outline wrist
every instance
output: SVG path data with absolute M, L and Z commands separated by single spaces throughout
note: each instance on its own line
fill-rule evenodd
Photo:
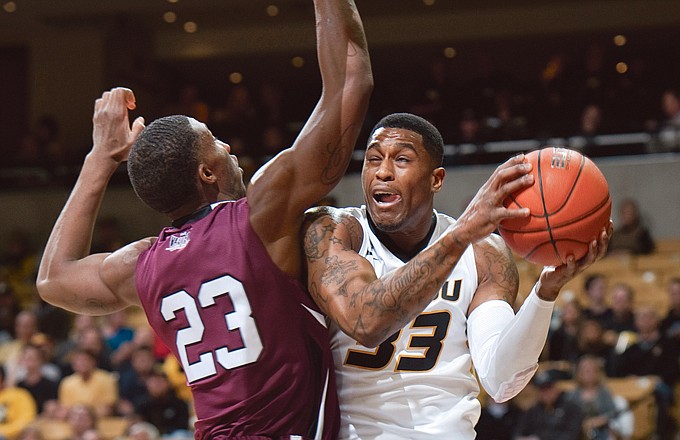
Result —
M 111 170 L 111 172 L 115 171 L 120 165 L 123 161 L 118 160 L 111 156 L 98 151 L 96 147 L 92 147 L 94 148 L 87 154 L 85 158 L 84 165 L 90 164 L 96 167 L 99 171 Z
M 560 289 L 553 289 L 545 287 L 541 281 L 537 281 L 532 290 L 535 294 L 536 298 L 542 301 L 553 303 L 556 299 L 559 294 Z
M 462 231 L 460 229 L 457 225 L 453 225 L 448 227 L 448 235 L 451 241 L 451 244 L 463 252 L 471 243 L 469 237 Z

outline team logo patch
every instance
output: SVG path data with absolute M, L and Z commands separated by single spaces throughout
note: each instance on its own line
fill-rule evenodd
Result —
M 178 234 L 170 236 L 170 241 L 168 247 L 164 250 L 170 251 L 174 251 L 183 249 L 189 243 L 190 239 L 189 235 L 189 231 L 185 231 Z

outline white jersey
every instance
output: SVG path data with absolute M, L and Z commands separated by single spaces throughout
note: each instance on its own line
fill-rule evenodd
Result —
M 481 406 L 478 398 L 479 386 L 471 371 L 471 359 L 466 336 L 466 313 L 477 287 L 477 273 L 472 246 L 469 246 L 437 296 L 417 318 L 404 328 L 374 349 L 366 348 L 347 336 L 335 325 L 331 324 L 333 354 L 338 385 L 342 420 L 340 438 L 393 440 L 400 439 L 448 439 L 465 440 L 475 438 L 474 427 L 479 417 Z M 405 264 L 382 244 L 369 227 L 365 206 L 359 208 L 344 208 L 361 222 L 364 236 L 359 254 L 372 263 L 377 275 L 381 276 Z M 436 212 L 436 227 L 429 243 L 434 242 L 456 220 L 446 215 Z

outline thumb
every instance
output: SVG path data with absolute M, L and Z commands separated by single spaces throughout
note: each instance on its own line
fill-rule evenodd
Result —
M 134 121 L 132 125 L 131 132 L 131 136 L 133 140 L 137 138 L 137 137 L 140 133 L 145 127 L 145 122 L 143 117 L 139 115 Z

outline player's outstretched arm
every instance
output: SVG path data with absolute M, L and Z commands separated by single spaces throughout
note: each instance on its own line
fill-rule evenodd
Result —
M 340 180 L 347 168 L 366 113 L 373 84 L 369 55 L 362 22 L 353 0 L 315 0 L 317 52 L 323 87 L 319 101 L 307 122 L 291 148 L 283 151 L 257 172 L 248 188 L 248 197 L 251 208 L 251 222 L 261 236 L 265 233 L 265 240 L 288 234 L 291 227 L 299 231 L 302 213 L 330 191 Z
M 571 256 L 565 265 L 556 268 L 546 267 L 537 283 L 524 301 L 516 315 L 512 309 L 518 286 L 518 278 L 512 254 L 499 237 L 479 243 L 475 246 L 475 257 L 478 271 L 479 283 L 469 314 L 467 330 L 471 355 L 480 381 L 491 397 L 498 402 L 507 401 L 519 393 L 530 380 L 535 371 L 548 334 L 554 303 L 561 288 L 578 274 L 605 255 L 611 233 L 611 225 L 600 233 L 599 240 L 590 244 L 588 255 L 577 261 Z
M 148 241 L 135 243 L 114 254 L 103 254 L 89 255 L 92 236 L 96 219 L 108 182 L 120 163 L 126 160 L 131 145 L 143 127 L 143 120 L 139 117 L 130 128 L 128 109 L 135 109 L 135 97 L 130 89 L 116 88 L 104 93 L 95 103 L 93 122 L 93 148 L 87 155 L 76 183 L 54 226 L 45 248 L 38 272 L 37 283 L 38 292 L 45 301 L 73 312 L 87 314 L 102 314 L 123 308 L 131 304 L 136 296 L 130 293 L 135 263 L 125 256 L 136 255 L 141 248 L 148 245 Z
M 367 347 L 375 346 L 403 327 L 420 313 L 437 293 L 469 245 L 482 239 L 493 231 L 502 219 L 512 216 L 528 215 L 528 211 L 504 208 L 502 202 L 506 196 L 524 186 L 532 184 L 531 178 L 526 175 L 531 169 L 525 165 L 522 157 L 516 157 L 500 166 L 479 191 L 463 217 L 435 242 L 398 269 L 378 278 L 371 264 L 358 253 L 363 240 L 363 231 L 358 221 L 348 213 L 332 208 L 319 208 L 308 211 L 304 231 L 304 249 L 308 273 L 308 288 L 317 303 L 344 332 Z

